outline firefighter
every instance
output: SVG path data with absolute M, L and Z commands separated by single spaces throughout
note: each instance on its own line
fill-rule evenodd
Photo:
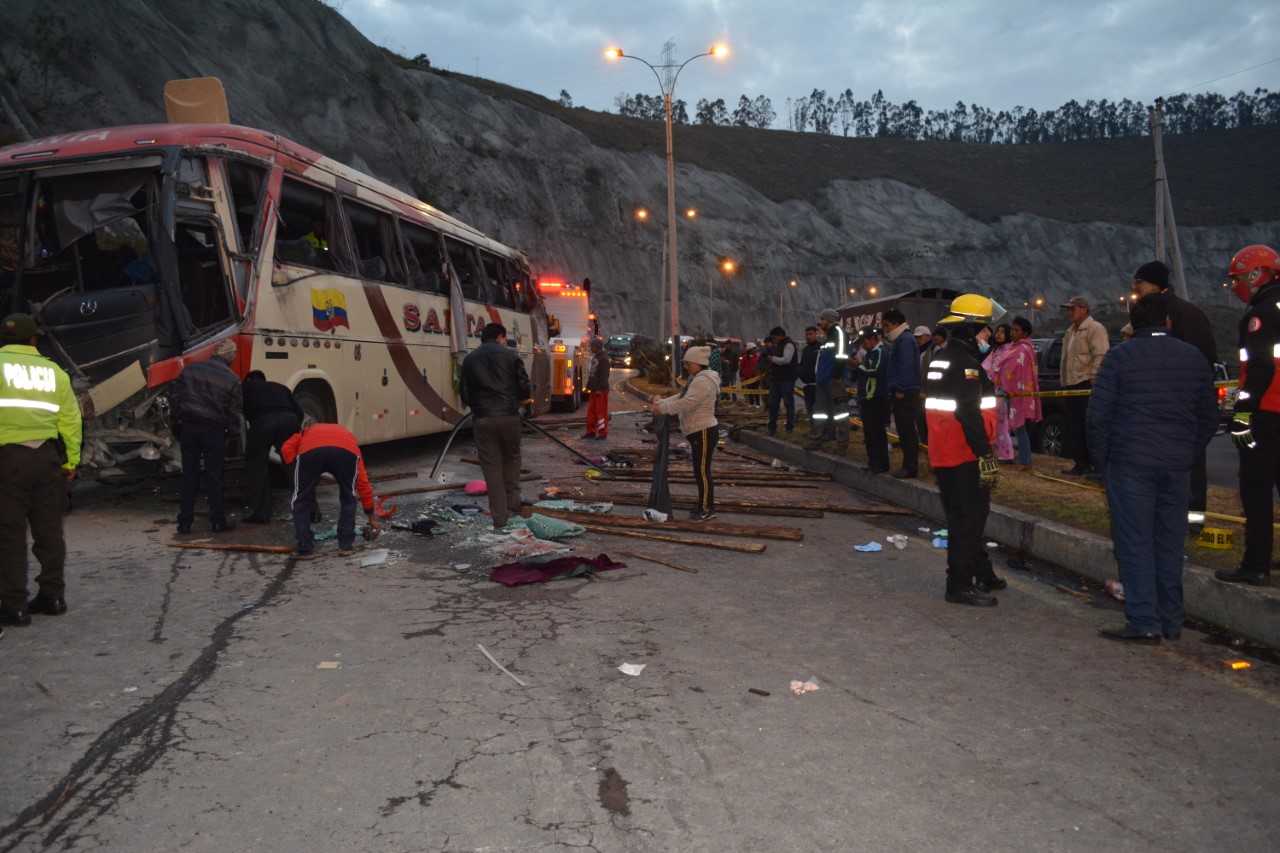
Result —
M 821 448 L 825 442 L 834 438 L 837 452 L 847 454 L 849 439 L 849 414 L 844 374 L 849 358 L 847 336 L 841 325 L 838 312 L 833 309 L 825 309 L 819 316 L 819 326 L 824 337 L 815 369 L 816 388 L 815 403 L 811 426 L 811 438 L 806 447 L 812 451 Z
M 1215 572 L 1218 580 L 1264 586 L 1269 582 L 1273 545 L 1272 490 L 1280 486 L 1280 359 L 1280 254 L 1264 245 L 1250 245 L 1239 251 L 1230 262 L 1228 274 L 1233 293 L 1249 305 L 1239 325 L 1240 371 L 1238 392 L 1230 434 L 1239 451 L 1239 489 L 1246 519 L 1245 551 L 1239 568 Z
M 988 349 L 989 326 L 999 307 L 990 299 L 977 294 L 963 294 L 952 301 L 948 315 L 940 321 L 950 330 L 946 345 L 934 355 L 925 378 L 925 411 L 930 439 L 928 446 L 929 460 L 940 489 L 948 528 L 946 602 L 986 607 L 999 603 L 990 593 L 1008 585 L 995 575 L 984 545 L 984 530 L 990 507 L 990 495 L 999 474 L 993 447 L 997 416 L 994 386 L 979 364 Z
M 82 431 L 81 414 L 67 373 L 36 350 L 38 327 L 32 316 L 14 313 L 0 324 L 0 439 L 0 466 L 5 486 L 0 491 L 0 625 L 30 625 L 30 614 L 59 615 L 66 612 L 64 570 L 66 552 L 63 531 L 63 515 L 67 500 L 65 483 L 74 478 L 80 455 Z M 31 526 L 33 552 L 41 566 L 38 595 L 27 601 L 27 526 Z

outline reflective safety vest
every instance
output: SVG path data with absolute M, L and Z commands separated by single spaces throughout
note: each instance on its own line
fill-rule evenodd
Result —
M 1240 359 L 1239 390 L 1234 411 L 1243 412 L 1266 411 L 1280 414 L 1280 283 L 1271 283 L 1260 289 L 1252 300 L 1241 321 L 1239 329 Z
M 849 358 L 847 346 L 847 336 L 842 326 L 837 323 L 828 328 L 825 332 L 825 340 L 820 349 L 816 369 L 816 381 L 821 382 L 844 378 L 844 371 Z
M 81 413 L 67 374 L 53 362 L 43 356 L 33 347 L 25 345 L 8 345 L 0 348 L 0 445 L 19 444 L 38 442 L 61 437 L 66 447 L 67 459 L 66 467 L 73 468 L 79 463 L 82 431 Z
M 993 384 L 974 355 L 965 344 L 959 341 L 950 341 L 932 357 L 924 382 L 924 405 L 928 431 L 928 449 L 930 465 L 934 468 L 948 468 L 975 461 L 980 457 L 991 453 L 996 434 L 997 404 Z

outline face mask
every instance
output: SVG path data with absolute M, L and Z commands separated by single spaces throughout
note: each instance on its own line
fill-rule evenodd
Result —
M 978 349 L 981 354 L 985 354 L 989 352 L 990 348 L 990 344 L 986 341 L 980 340 L 977 344 Z

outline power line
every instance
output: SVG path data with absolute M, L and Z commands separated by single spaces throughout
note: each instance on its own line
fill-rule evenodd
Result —
M 1183 88 L 1188 89 L 1193 89 L 1226 79 L 1253 70 L 1272 64 L 1276 62 L 1280 62 L 1280 55 L 1261 63 L 1242 69 L 1208 80 L 1193 84 Z

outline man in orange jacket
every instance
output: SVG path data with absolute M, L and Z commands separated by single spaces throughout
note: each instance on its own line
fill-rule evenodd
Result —
M 308 418 L 303 421 L 302 430 L 288 439 L 283 445 L 281 455 L 285 464 L 297 463 L 294 469 L 294 488 L 291 505 L 297 543 L 297 556 L 302 557 L 311 555 L 314 549 L 314 538 L 310 523 L 316 504 L 315 490 L 323 473 L 330 473 L 337 482 L 340 502 L 338 529 L 339 554 L 346 555 L 355 548 L 355 511 L 357 496 L 367 516 L 369 527 L 378 529 L 373 492 L 356 438 L 350 431 L 337 424 L 317 423 Z

